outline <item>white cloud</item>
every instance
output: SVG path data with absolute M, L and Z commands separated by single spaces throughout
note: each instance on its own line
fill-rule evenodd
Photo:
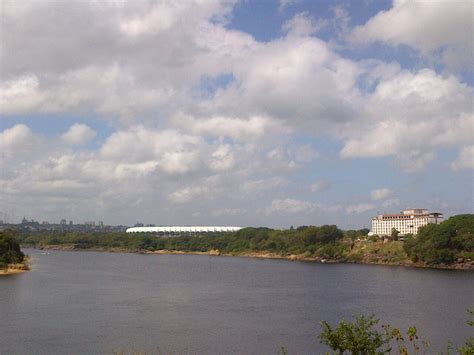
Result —
M 169 196 L 169 200 L 175 203 L 184 203 L 188 202 L 197 197 L 201 196 L 205 196 L 209 191 L 206 187 L 199 186 L 196 186 L 192 187 L 186 187 L 173 192 Z
M 311 184 L 310 189 L 313 192 L 317 192 L 324 191 L 330 188 L 331 184 L 328 181 L 324 180 L 318 180 Z
M 393 194 L 393 191 L 387 188 L 380 188 L 371 191 L 370 196 L 373 201 L 381 200 L 385 199 L 389 197 Z
M 232 216 L 239 216 L 243 215 L 247 213 L 247 210 L 244 208 L 224 208 L 216 210 L 215 209 L 212 213 L 213 217 Z
M 205 147 L 206 143 L 198 136 L 187 135 L 175 130 L 164 130 L 148 129 L 143 126 L 137 126 L 124 130 L 118 131 L 109 136 L 101 148 L 100 153 L 105 158 L 120 161 L 138 161 L 159 160 L 163 159 L 170 164 L 179 164 L 179 158 L 183 158 L 189 163 L 189 159 Z
M 247 119 L 242 118 L 224 117 L 215 117 L 198 119 L 190 116 L 184 116 L 182 115 L 177 117 L 177 123 L 180 128 L 187 130 L 195 134 L 213 137 L 228 137 L 234 140 L 247 140 L 255 138 L 260 138 L 266 134 L 269 135 L 287 131 L 280 123 L 268 117 L 260 116 L 253 116 Z
M 380 12 L 365 24 L 357 27 L 352 32 L 351 39 L 356 42 L 366 42 L 381 41 L 394 45 L 405 44 L 417 49 L 424 55 L 429 55 L 438 49 L 442 49 L 446 55 L 460 57 L 465 65 L 472 66 L 472 53 L 473 47 L 472 34 L 473 30 L 472 11 L 472 4 L 470 0 L 450 1 L 425 1 L 395 0 L 391 9 Z M 445 58 L 450 65 L 455 58 Z
M 287 8 L 291 6 L 293 6 L 302 1 L 300 0 L 279 0 L 279 6 L 278 8 L 280 12 L 284 11 Z
M 272 199 L 276 196 L 291 196 L 292 180 L 298 174 L 315 173 L 315 159 L 321 157 L 321 165 L 332 158 L 334 146 L 342 144 L 341 159 L 391 157 L 406 171 L 420 171 L 444 149 L 459 149 L 460 155 L 451 165 L 455 171 L 471 166 L 473 88 L 458 77 L 447 75 L 445 69 L 402 69 L 399 64 L 370 59 L 357 61 L 334 51 L 335 44 L 310 35 L 326 24 L 339 38 L 349 31 L 350 17 L 346 7 L 333 6 L 334 19 L 319 21 L 301 13 L 289 20 L 283 37 L 261 42 L 243 32 L 225 27 L 235 1 L 136 2 L 69 1 L 66 7 L 61 2 L 5 1 L 0 8 L 2 21 L 0 30 L 6 34 L 0 44 L 1 67 L 0 112 L 9 116 L 54 113 L 58 116 L 89 116 L 107 120 L 110 127 L 116 129 L 97 150 L 86 146 L 76 151 L 65 143 L 81 145 L 94 137 L 92 129 L 75 125 L 61 137 L 46 138 L 22 124 L 5 130 L 0 135 L 2 196 L 27 209 L 37 205 L 54 216 L 65 211 L 71 215 L 108 213 L 116 221 L 130 218 L 130 205 L 145 216 L 175 219 L 186 217 L 199 210 L 203 219 L 223 208 L 265 211 L 266 203 L 276 216 L 267 215 L 269 221 L 280 220 L 276 211 L 308 211 L 323 207 L 314 203 L 293 199 Z M 378 15 L 353 33 L 366 32 L 368 42 L 406 43 L 425 53 L 440 52 L 445 61 L 462 63 L 462 51 L 473 49 L 460 31 L 467 26 L 464 13 L 456 29 L 451 25 L 459 16 L 459 9 L 447 9 L 438 29 L 433 26 L 432 15 L 442 13 L 446 4 L 410 3 L 395 2 L 392 9 Z M 405 19 L 407 10 L 420 17 L 419 24 L 379 27 L 380 20 Z M 369 208 L 371 204 L 355 204 L 346 209 L 352 213 Z M 330 144 L 301 144 L 303 135 L 305 142 L 322 137 Z M 319 191 L 327 187 L 323 181 L 316 181 L 309 189 Z M 324 210 L 334 212 L 343 210 L 342 205 L 324 206 Z M 294 1 L 281 1 L 282 8 L 292 5 Z M 257 219 L 252 212 L 241 216 Z M 205 83 L 208 78 L 213 83 L 210 90 Z M 312 146 L 322 146 L 319 154 Z M 172 201 L 160 206 L 157 201 Z
M 317 207 L 317 205 L 311 202 L 289 198 L 284 199 L 276 199 L 272 200 L 271 205 L 265 209 L 267 215 L 276 213 L 277 214 L 282 214 L 284 215 L 291 214 L 304 213 L 302 214 L 313 212 Z
M 68 144 L 73 145 L 81 145 L 87 143 L 93 139 L 94 139 L 97 133 L 92 129 L 88 126 L 84 124 L 75 124 L 70 127 L 68 131 L 61 136 L 61 139 Z
M 287 184 L 286 180 L 280 177 L 273 177 L 271 178 L 265 179 L 249 180 L 244 182 L 240 187 L 241 191 L 249 195 L 259 195 L 266 191 L 269 191 L 277 189 L 282 188 Z
M 370 203 L 358 203 L 360 204 L 355 204 L 347 206 L 346 208 L 346 212 L 349 214 L 360 214 L 375 209 L 375 205 L 374 205 Z
M 228 144 L 220 144 L 216 149 L 211 155 L 212 158 L 210 164 L 212 170 L 219 171 L 225 171 L 231 169 L 235 163 L 235 159 L 234 154 L 230 145 Z
M 20 76 L 14 79 L 5 81 L 0 87 L 0 113 L 8 115 L 11 114 L 21 114 L 33 111 L 41 104 L 44 98 L 39 89 L 39 82 L 37 77 L 33 75 L 27 76 Z
M 408 171 L 415 171 L 423 169 L 429 161 L 433 159 L 437 149 L 466 145 L 471 141 L 474 118 L 471 108 L 473 90 L 452 76 L 444 78 L 430 70 L 425 69 L 415 73 L 403 71 L 381 80 L 368 100 L 368 104 L 371 109 L 370 116 L 374 118 L 374 122 L 369 125 L 362 124 L 360 128 L 355 127 L 350 131 L 341 133 L 346 139 L 341 154 L 341 158 L 358 157 L 379 157 L 391 155 L 396 156 L 401 167 Z
M 460 151 L 458 156 L 455 161 L 451 164 L 452 169 L 456 171 L 458 170 L 465 169 L 474 169 L 474 145 L 470 145 L 470 146 L 463 147 Z
M 44 153 L 48 154 L 52 148 L 41 135 L 34 134 L 29 127 L 24 124 L 17 124 L 12 127 L 6 129 L 0 133 L 0 150 L 1 154 L 0 165 L 0 172 L 2 176 L 7 175 L 9 169 L 16 169 L 18 164 L 27 164 L 30 160 L 34 160 L 40 157 Z
M 322 19 L 317 21 L 310 16 L 306 13 L 298 13 L 293 17 L 289 20 L 284 23 L 282 29 L 286 32 L 291 35 L 298 36 L 309 36 L 319 31 L 328 25 L 328 21 Z
M 16 148 L 21 146 L 29 141 L 33 138 L 33 134 L 30 128 L 23 124 L 19 124 L 7 129 L 0 133 L 0 146 L 2 151 L 7 149 Z

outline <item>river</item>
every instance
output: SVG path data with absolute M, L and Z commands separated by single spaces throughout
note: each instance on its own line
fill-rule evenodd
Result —
M 32 272 L 0 277 L 0 354 L 40 354 L 137 352 L 173 354 L 275 354 L 282 345 L 292 354 L 315 354 L 327 350 L 316 337 L 320 330 L 319 321 L 324 320 L 334 323 L 358 313 L 374 313 L 383 321 L 405 329 L 410 325 L 416 325 L 420 334 L 431 342 L 429 353 L 445 350 L 449 340 L 459 344 L 474 332 L 465 323 L 469 319 L 466 309 L 474 307 L 474 272 L 347 264 L 326 264 L 231 257 L 213 257 L 205 255 L 146 255 L 119 253 L 77 252 L 25 250 L 31 256 Z

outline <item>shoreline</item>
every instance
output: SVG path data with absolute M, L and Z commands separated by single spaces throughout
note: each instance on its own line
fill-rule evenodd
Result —
M 11 264 L 5 269 L 0 269 L 0 276 L 4 276 L 17 274 L 26 272 L 30 270 L 28 262 L 27 257 L 25 257 L 25 261 L 23 263 L 19 264 Z
M 399 266 L 413 268 L 418 268 L 444 270 L 474 271 L 474 262 L 467 263 L 463 263 L 431 265 L 426 265 L 422 263 L 414 263 L 410 261 L 398 262 L 373 262 L 365 260 L 353 260 L 335 259 L 319 257 L 310 257 L 302 255 L 284 255 L 266 252 L 221 253 L 219 250 L 201 251 L 160 250 L 148 251 L 150 250 L 133 250 L 121 248 L 77 248 L 73 245 L 59 245 L 45 246 L 40 248 L 32 246 L 25 245 L 24 248 L 29 248 L 39 250 L 68 251 L 84 251 L 101 252 L 124 253 L 131 253 L 151 255 L 197 255 L 222 256 L 269 259 L 311 262 L 325 264 L 358 264 L 367 265 L 390 266 Z M 21 272 L 28 270 L 22 270 Z
M 9 267 L 8 269 L 0 270 L 0 276 L 5 276 L 17 274 L 27 272 L 28 270 L 10 269 Z

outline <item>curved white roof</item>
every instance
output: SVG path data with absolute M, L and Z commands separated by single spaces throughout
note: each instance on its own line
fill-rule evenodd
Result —
M 144 233 L 148 232 L 159 233 L 199 233 L 222 232 L 234 232 L 239 230 L 244 227 L 226 226 L 160 226 L 158 227 L 133 227 L 126 230 L 127 233 Z

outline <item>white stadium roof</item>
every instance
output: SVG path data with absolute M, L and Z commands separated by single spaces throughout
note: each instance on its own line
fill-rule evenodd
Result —
M 126 230 L 127 233 L 201 233 L 224 232 L 234 232 L 242 229 L 242 227 L 228 226 L 160 226 L 156 227 L 133 227 Z

